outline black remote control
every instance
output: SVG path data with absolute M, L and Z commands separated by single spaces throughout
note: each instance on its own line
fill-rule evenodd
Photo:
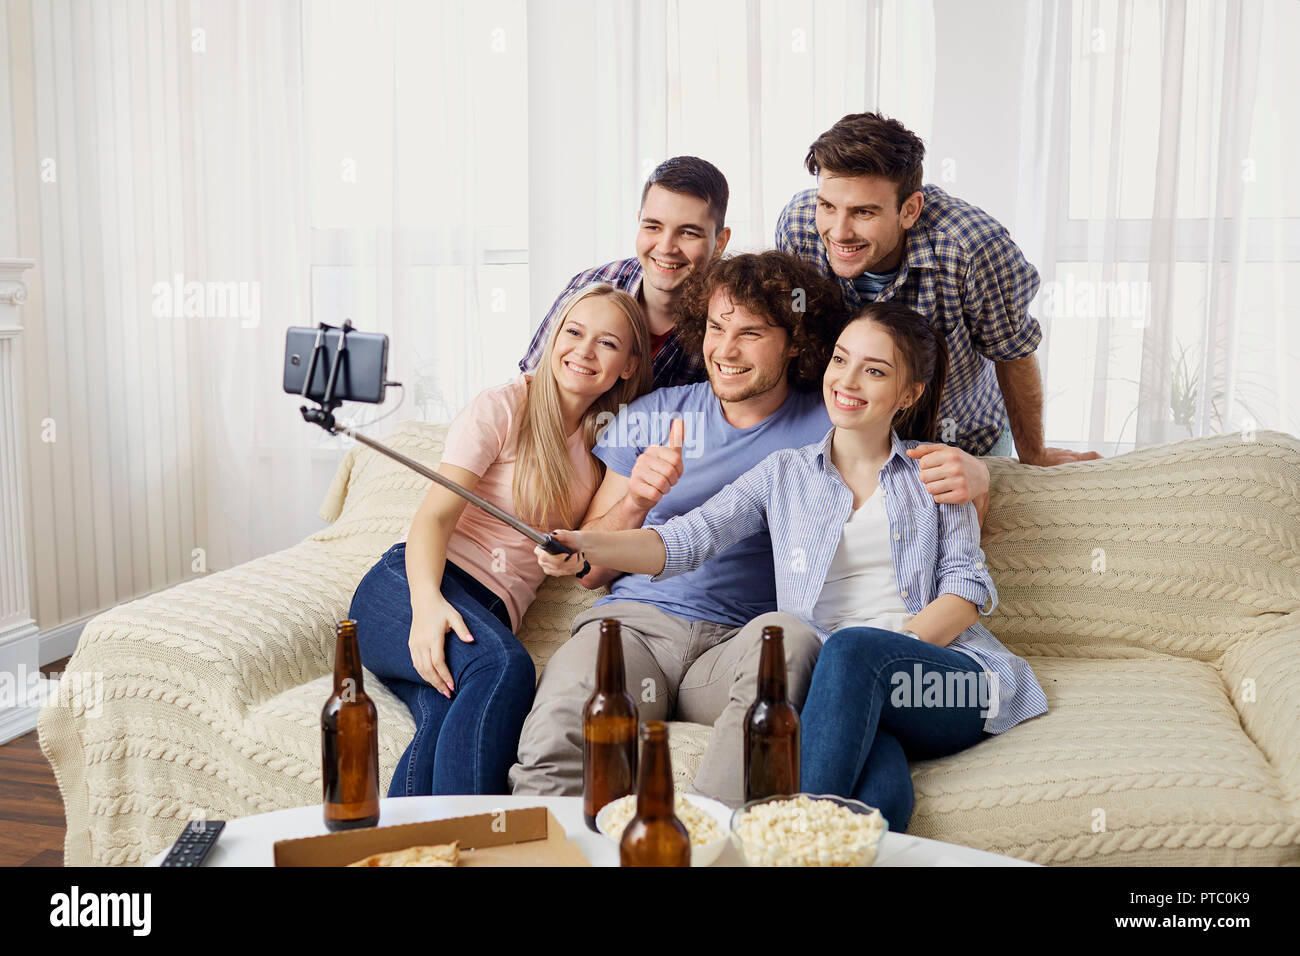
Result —
M 225 821 L 203 820 L 195 820 L 188 824 L 160 865 L 164 867 L 199 867 L 212 848 L 225 825 Z

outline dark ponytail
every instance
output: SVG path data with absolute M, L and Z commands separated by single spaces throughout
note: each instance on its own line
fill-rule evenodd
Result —
M 948 369 L 948 352 L 945 338 L 925 316 L 902 304 L 892 300 L 868 303 L 849 320 L 871 319 L 888 332 L 902 358 L 907 371 L 906 386 L 920 381 L 926 386 L 920 398 L 906 409 L 896 413 L 892 426 L 902 440 L 913 439 L 922 442 L 933 442 L 937 433 L 939 406 Z

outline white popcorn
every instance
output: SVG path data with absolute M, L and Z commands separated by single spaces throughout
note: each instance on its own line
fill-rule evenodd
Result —
M 702 845 L 724 838 L 725 834 L 713 817 L 678 793 L 674 802 L 674 813 L 687 829 L 692 845 Z M 603 822 L 604 833 L 616 841 L 620 840 L 627 825 L 635 816 L 637 796 L 633 793 L 610 803 L 602 813 L 609 813 Z
M 816 800 L 804 795 L 792 798 L 761 803 L 749 809 L 735 823 L 736 834 L 743 843 L 745 856 L 751 865 L 770 866 L 869 866 L 875 859 L 877 845 L 885 829 L 885 822 L 878 809 L 869 814 L 861 814 L 831 800 Z

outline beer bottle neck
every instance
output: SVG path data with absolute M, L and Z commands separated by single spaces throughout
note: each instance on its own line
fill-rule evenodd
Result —
M 661 818 L 673 815 L 674 793 L 667 733 L 666 729 L 643 733 L 639 771 L 637 813 L 640 817 Z
M 625 668 L 620 635 L 616 632 L 601 632 L 596 675 L 597 690 L 604 693 L 622 693 L 626 691 Z
M 786 697 L 786 670 L 782 639 L 765 636 L 762 643 L 757 688 L 757 698 L 767 701 L 784 701 Z
M 351 688 L 358 694 L 363 692 L 363 675 L 355 622 L 343 622 L 337 629 L 334 674 L 334 690 L 338 692 L 344 690 L 344 682 L 350 679 L 352 683 Z

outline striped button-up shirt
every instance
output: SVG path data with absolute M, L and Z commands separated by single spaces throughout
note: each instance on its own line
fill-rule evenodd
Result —
M 1008 361 L 1034 353 L 1043 337 L 1038 321 L 1028 314 L 1028 306 L 1040 286 L 1038 273 L 1011 239 L 1005 228 L 982 210 L 927 184 L 920 218 L 906 234 L 904 257 L 896 278 L 876 297 L 880 301 L 895 299 L 932 318 L 947 339 L 950 363 L 939 411 L 941 438 L 975 455 L 985 455 L 993 446 L 1007 422 L 1006 410 L 993 362 Z M 776 247 L 815 265 L 824 275 L 838 279 L 846 306 L 853 312 L 868 302 L 851 281 L 834 275 L 816 225 L 817 188 L 796 193 L 779 216 L 775 238 Z
M 587 285 L 606 283 L 639 299 L 643 270 L 636 257 L 613 262 L 580 273 L 572 279 L 557 299 L 535 332 L 527 351 L 519 365 L 520 371 L 532 371 L 540 359 L 545 347 L 551 327 L 561 311 L 565 299 L 574 291 Z M 707 380 L 707 373 L 702 356 L 698 351 L 688 352 L 683 349 L 673 328 L 652 361 L 654 389 L 694 383 Z
M 693 570 L 735 542 L 766 529 L 772 540 L 778 608 L 808 623 L 824 642 L 831 635 L 812 615 L 853 506 L 854 495 L 830 459 L 832 428 L 820 442 L 774 452 L 693 510 L 654 527 L 668 552 L 664 568 L 652 581 Z M 919 477 L 920 462 L 904 454 L 920 442 L 902 440 L 891 430 L 892 451 L 878 475 L 890 527 L 894 570 L 906 610 L 914 616 L 941 594 L 952 593 L 972 602 L 985 617 L 997 606 L 997 592 L 984 561 L 975 505 L 936 504 Z M 1027 662 L 1007 650 L 978 620 L 946 646 L 965 654 L 996 676 L 997 706 L 990 699 L 984 730 L 996 734 L 1047 710 L 1046 698 Z

